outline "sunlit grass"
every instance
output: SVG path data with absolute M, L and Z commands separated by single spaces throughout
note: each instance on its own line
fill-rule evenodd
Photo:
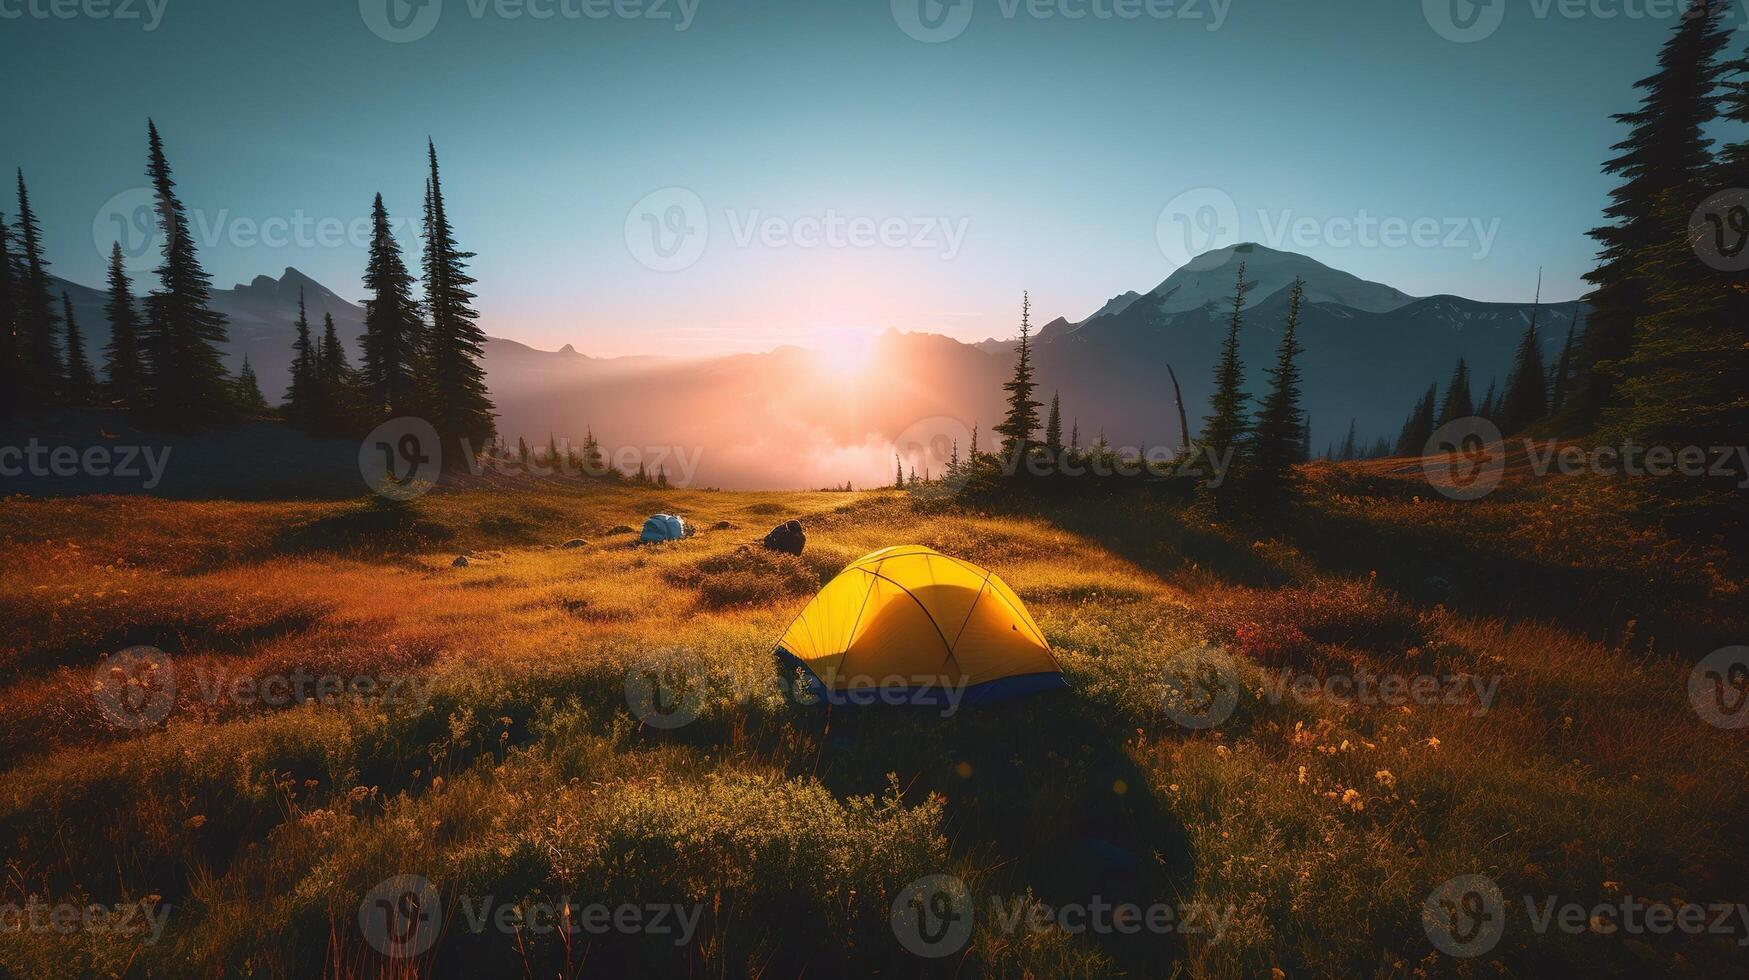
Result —
M 451 930 L 421 970 L 555 975 L 645 969 L 720 975 L 927 971 L 1043 976 L 1162 972 L 1157 956 L 1196 976 L 1590 972 L 1621 975 L 1742 962 L 1706 940 L 1643 942 L 1514 933 L 1487 959 L 1463 963 L 1434 952 L 1418 922 L 1421 898 L 1454 874 L 1488 873 L 1507 891 L 1593 901 L 1618 888 L 1655 900 L 1741 901 L 1748 766 L 1736 735 L 1700 724 L 1686 704 L 1687 654 L 1628 630 L 1428 601 L 1400 587 L 1388 554 L 1330 562 L 1316 536 L 1254 540 L 1169 509 L 1007 517 L 915 508 L 901 493 L 760 494 L 551 488 L 437 493 L 411 505 L 166 503 L 142 499 L 10 500 L 0 512 L 5 771 L 0 772 L 0 843 L 8 857 L 2 901 L 157 902 L 175 906 L 161 944 L 91 934 L 7 936 L 0 970 L 20 975 L 393 973 L 358 935 L 357 902 L 391 874 L 420 873 L 454 894 L 703 903 L 705 927 L 691 948 L 620 936 L 582 950 L 553 939 Z M 916 712 L 830 719 L 784 701 L 769 650 L 814 589 L 859 555 L 895 543 L 920 543 L 991 567 L 1021 594 L 1057 650 L 1073 692 L 945 720 Z M 1182 937 L 1142 952 L 1099 937 L 1002 932 L 983 916 L 964 954 L 931 966 L 900 949 L 885 918 L 898 887 L 928 873 L 957 874 L 981 896 L 1037 893 L 1053 901 L 1087 887 L 1233 909 L 1223 937 Z M 1581 508 L 1567 491 L 1460 512 L 1326 481 L 1318 513 L 1383 534 L 1468 534 L 1472 550 L 1616 576 L 1663 561 L 1694 611 L 1729 605 L 1737 587 L 1702 555 L 1682 557 L 1652 531 L 1625 531 L 1590 549 L 1544 542 L 1540 528 L 1619 518 L 1609 499 Z M 1496 679 L 1493 704 L 1359 704 L 1269 697 L 1272 676 L 1365 670 Z M 167 650 L 178 670 L 177 704 L 162 727 L 124 731 L 104 720 L 90 691 L 99 656 L 138 642 Z M 266 705 L 208 696 L 212 680 L 299 672 L 418 680 L 412 703 Z M 1234 654 L 1243 688 L 1231 720 L 1193 733 L 1166 716 L 1162 674 L 1176 652 L 1208 642 Z M 651 649 L 683 650 L 711 680 L 696 723 L 671 732 L 638 726 L 625 705 L 626 672 Z M 684 513 L 700 533 L 677 544 L 638 548 L 624 527 L 662 510 Z M 789 516 L 809 527 L 804 558 L 773 556 L 748 545 Z M 1079 850 L 1091 835 L 1137 860 L 1133 878 L 1100 878 Z

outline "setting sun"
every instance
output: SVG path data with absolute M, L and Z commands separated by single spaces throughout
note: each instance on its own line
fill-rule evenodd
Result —
M 880 333 L 876 327 L 861 327 L 839 326 L 822 330 L 809 345 L 819 353 L 821 366 L 839 377 L 848 377 L 862 372 L 874 356 Z

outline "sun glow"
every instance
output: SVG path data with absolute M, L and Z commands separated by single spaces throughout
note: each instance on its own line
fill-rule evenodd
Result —
M 846 377 L 862 372 L 874 355 L 879 335 L 878 329 L 870 327 L 834 327 L 821 331 L 816 337 L 812 345 L 819 353 L 822 366 L 835 375 Z

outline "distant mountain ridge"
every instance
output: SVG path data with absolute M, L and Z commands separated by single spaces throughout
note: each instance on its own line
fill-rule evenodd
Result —
M 1314 448 L 1342 439 L 1352 418 L 1362 439 L 1393 438 L 1413 403 L 1435 379 L 1442 385 L 1459 355 L 1470 361 L 1478 401 L 1492 377 L 1502 383 L 1533 308 L 1530 304 L 1485 303 L 1449 295 L 1415 298 L 1296 254 L 1239 244 L 1201 258 L 1147 291 L 1122 292 L 1081 322 L 1054 318 L 1035 335 L 1040 401 L 1060 390 L 1066 430 L 1078 421 L 1084 444 L 1103 432 L 1114 446 L 1177 446 L 1182 439 L 1165 366 L 1170 362 L 1181 383 L 1193 430 L 1207 413 L 1212 367 L 1224 332 L 1238 259 L 1252 283 L 1240 343 L 1249 386 L 1260 391 L 1286 315 L 1287 288 L 1297 274 L 1308 282 L 1301 334 L 1304 402 L 1312 417 Z M 891 479 L 893 441 L 919 423 L 947 428 L 963 440 L 979 424 L 987 448 L 1003 407 L 1001 385 L 1011 373 L 1014 341 L 993 338 L 971 345 L 938 335 L 886 332 L 859 377 L 843 378 L 812 352 L 795 348 L 701 359 L 649 356 L 594 359 L 569 346 L 547 352 L 495 336 L 487 341 L 484 362 L 504 436 L 543 444 L 549 435 L 580 441 L 588 428 L 609 445 L 698 449 L 696 481 L 732 487 L 807 487 L 854 481 L 859 487 Z M 330 313 L 356 367 L 364 309 L 293 268 L 212 293 L 213 306 L 230 320 L 226 362 L 234 372 L 247 354 L 270 401 L 278 402 L 288 383 L 299 292 L 316 330 Z M 104 291 L 56 280 L 70 294 L 89 350 L 98 361 L 108 337 Z M 1553 358 L 1583 306 L 1570 302 L 1543 305 L 1538 314 L 1547 355 Z

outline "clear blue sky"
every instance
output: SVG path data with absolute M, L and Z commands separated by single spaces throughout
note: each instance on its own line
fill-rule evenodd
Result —
M 1538 15 L 1534 0 L 1503 0 L 1505 20 L 1488 39 L 1460 45 L 1441 36 L 1411 0 L 1232 0 L 1217 31 L 1212 0 L 1191 0 L 1180 18 L 1062 17 L 1062 10 L 1112 11 L 1115 0 L 974 0 L 962 33 L 945 43 L 921 43 L 900 28 L 911 0 L 700 0 L 685 31 L 679 0 L 652 0 L 669 19 L 565 17 L 580 0 L 535 0 L 550 20 L 447 0 L 427 37 L 404 44 L 383 40 L 366 23 L 390 0 L 165 0 L 161 23 L 33 16 L 49 0 L 0 0 L 0 74 L 6 86 L 1 163 L 25 167 L 57 273 L 92 284 L 102 279 L 97 226 L 108 201 L 142 183 L 147 115 L 158 120 L 187 205 L 220 233 L 201 254 L 220 286 L 294 266 L 356 298 L 364 250 L 352 241 L 250 242 L 249 228 L 278 217 L 357 221 L 379 189 L 398 218 L 417 214 L 426 135 L 439 144 L 454 223 L 474 262 L 488 332 L 546 346 L 613 354 L 761 349 L 828 331 L 892 326 L 971 338 L 1011 335 L 1023 287 L 1041 316 L 1084 317 L 1116 292 L 1154 286 L 1175 264 L 1156 233 L 1162 208 L 1188 189 L 1216 188 L 1235 204 L 1246 238 L 1265 241 L 1283 217 L 1311 218 L 1319 231 L 1284 246 L 1418 295 L 1449 291 L 1483 299 L 1527 299 L 1543 265 L 1548 299 L 1578 296 L 1609 183 L 1597 169 L 1620 134 L 1608 115 L 1632 107 L 1631 82 L 1650 71 L 1669 18 Z M 646 195 L 675 186 L 698 195 L 710 230 L 696 262 L 678 272 L 649 269 L 628 244 L 628 214 Z M 1343 245 L 1326 241 L 1328 221 L 1361 215 L 1474 222 L 1497 230 L 1485 259 L 1473 231 L 1462 248 Z M 808 217 L 904 219 L 904 246 L 803 247 Z M 776 237 L 739 240 L 750 220 L 782 218 Z M 922 246 L 909 244 L 917 223 L 937 230 Z M 965 234 L 951 258 L 941 227 Z

